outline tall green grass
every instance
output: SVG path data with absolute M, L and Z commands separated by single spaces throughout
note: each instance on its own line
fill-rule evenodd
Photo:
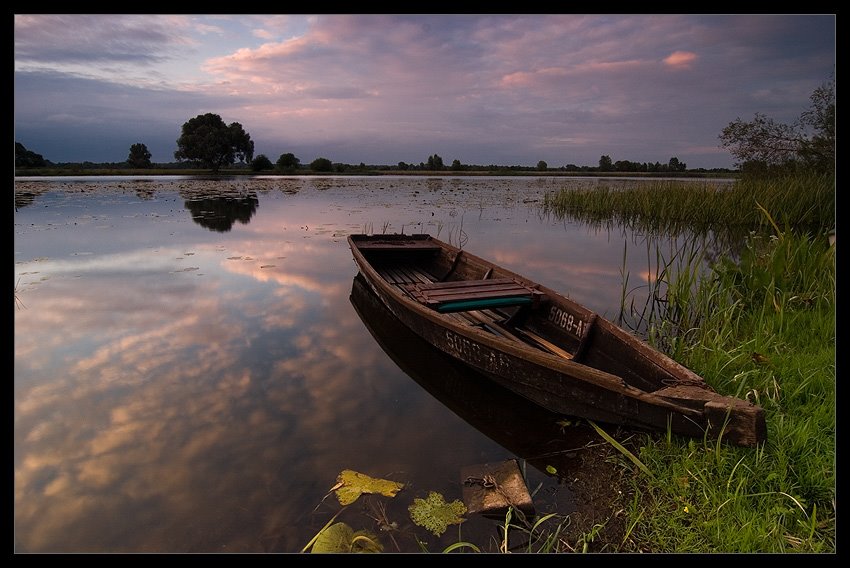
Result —
M 652 180 L 637 185 L 632 181 L 617 187 L 612 181 L 597 187 L 566 188 L 544 195 L 543 208 L 545 212 L 592 223 L 613 221 L 620 225 L 661 234 L 687 229 L 704 231 L 719 228 L 726 230 L 735 227 L 761 227 L 767 224 L 760 207 L 781 224 L 794 227 L 832 228 L 835 222 L 835 178 L 828 175 L 797 175 L 780 178 L 763 179 L 746 177 L 731 183 L 720 183 L 709 181 L 699 183 L 676 180 Z
M 655 341 L 673 347 L 672 356 L 700 374 L 719 392 L 749 399 L 766 409 L 769 441 L 755 451 L 714 443 L 645 436 L 637 449 L 641 461 L 656 477 L 636 476 L 633 488 L 637 497 L 629 514 L 640 519 L 631 533 L 633 547 L 669 552 L 835 552 L 836 447 L 835 442 L 836 398 L 835 249 L 822 237 L 783 232 L 766 237 L 752 236 L 739 263 L 725 259 L 714 266 L 709 277 L 703 279 L 688 304 L 687 321 L 699 322 L 694 327 L 673 319 L 656 329 Z
M 835 226 L 834 178 L 826 177 L 792 177 L 768 180 L 744 179 L 725 189 L 652 181 L 642 188 L 563 191 L 546 199 L 548 212 L 589 221 L 612 218 L 637 230 L 658 234 L 690 234 L 677 248 L 648 247 L 648 263 L 656 268 L 643 304 L 636 302 L 625 271 L 622 316 L 645 333 L 650 342 L 705 378 L 719 392 L 748 399 L 766 409 L 768 440 L 756 449 L 737 448 L 721 442 L 645 434 L 630 438 L 629 448 L 651 476 L 624 457 L 621 466 L 631 471 L 633 498 L 628 506 L 629 525 L 620 550 L 651 552 L 836 552 L 836 256 L 824 233 Z M 724 231 L 739 224 L 747 235 L 725 253 L 709 255 L 699 234 Z

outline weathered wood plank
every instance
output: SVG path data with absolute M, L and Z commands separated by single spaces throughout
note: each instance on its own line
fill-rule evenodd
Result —
M 425 283 L 431 283 L 436 281 L 436 277 L 427 273 L 424 270 L 411 266 L 411 272 L 420 282 Z
M 528 330 L 517 328 L 518 333 L 530 339 L 535 343 L 552 353 L 566 359 L 573 359 L 573 354 L 572 354 L 544 338 Z
M 439 251 L 442 249 L 437 245 L 425 240 L 375 240 L 371 241 L 361 241 L 356 244 L 360 250 L 377 251 L 393 251 L 397 250 L 414 251 Z
M 482 311 L 472 310 L 474 311 L 465 312 L 477 320 L 490 327 L 500 335 L 507 338 L 518 342 L 522 342 L 522 340 L 497 322 Z
M 510 279 L 494 279 L 488 280 L 445 282 L 427 284 L 423 283 L 415 285 L 410 291 L 413 296 L 426 305 L 437 306 L 450 302 L 494 298 L 505 298 L 514 297 L 533 298 L 536 291 L 520 284 Z
M 423 296 L 433 300 L 450 300 L 473 298 L 504 296 L 520 296 L 529 297 L 533 296 L 526 290 L 508 285 L 503 286 L 485 287 L 470 287 L 466 289 L 438 290 L 423 290 L 417 286 Z
M 531 298 L 531 294 L 520 290 L 510 288 L 500 289 L 484 289 L 449 292 L 435 294 L 425 291 L 419 291 L 424 303 L 429 304 L 440 304 L 454 301 L 482 299 L 489 298 L 501 298 L 512 297 Z
M 505 285 L 509 285 L 526 289 L 528 289 L 511 278 L 497 278 L 499 279 L 477 280 L 464 280 L 441 282 L 435 282 L 428 284 L 424 284 L 420 287 L 424 290 L 435 291 L 470 288 L 489 287 L 496 287 Z

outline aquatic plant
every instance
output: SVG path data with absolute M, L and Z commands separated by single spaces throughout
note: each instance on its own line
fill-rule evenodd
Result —
M 404 487 L 404 483 L 394 482 L 389 480 L 373 478 L 361 473 L 351 470 L 343 470 L 338 476 L 336 484 L 333 489 L 336 492 L 337 498 L 341 505 L 345 506 L 354 502 L 363 494 L 380 494 L 389 497 L 393 497 Z
M 468 511 L 462 501 L 457 500 L 447 503 L 441 493 L 431 491 L 426 499 L 416 498 L 409 508 L 410 516 L 414 523 L 425 528 L 437 536 L 443 534 L 449 525 L 462 523 L 464 520 L 462 516 Z

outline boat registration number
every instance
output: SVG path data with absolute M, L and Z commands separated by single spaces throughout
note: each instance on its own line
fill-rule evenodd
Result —
M 510 361 L 505 355 L 498 351 L 489 348 L 451 331 L 447 330 L 445 336 L 447 349 L 449 353 L 487 371 L 497 373 L 510 368 Z
M 554 305 L 551 305 L 548 315 L 548 320 L 565 330 L 581 338 L 588 323 L 579 317 L 573 314 L 569 313 Z

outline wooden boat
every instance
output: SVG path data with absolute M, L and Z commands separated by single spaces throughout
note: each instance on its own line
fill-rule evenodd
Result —
M 763 409 L 745 400 L 718 394 L 702 378 L 620 327 L 555 291 L 429 235 L 373 235 L 357 234 L 347 237 L 355 262 L 369 286 L 393 314 L 425 341 L 484 374 L 501 385 L 554 413 L 636 428 L 666 431 L 689 437 L 720 439 L 741 446 L 755 446 L 766 439 L 766 424 Z
M 353 280 L 350 298 L 352 304 L 364 325 L 382 349 L 402 371 L 424 390 L 457 416 L 484 435 L 547 476 L 567 476 L 581 466 L 582 460 L 575 460 L 576 455 L 587 449 L 598 436 L 591 427 L 577 422 L 565 428 L 563 417 L 537 405 L 512 391 L 494 382 L 488 377 L 436 348 L 411 330 L 394 315 L 368 285 L 364 277 L 358 273 Z M 556 474 L 546 468 L 555 467 Z

